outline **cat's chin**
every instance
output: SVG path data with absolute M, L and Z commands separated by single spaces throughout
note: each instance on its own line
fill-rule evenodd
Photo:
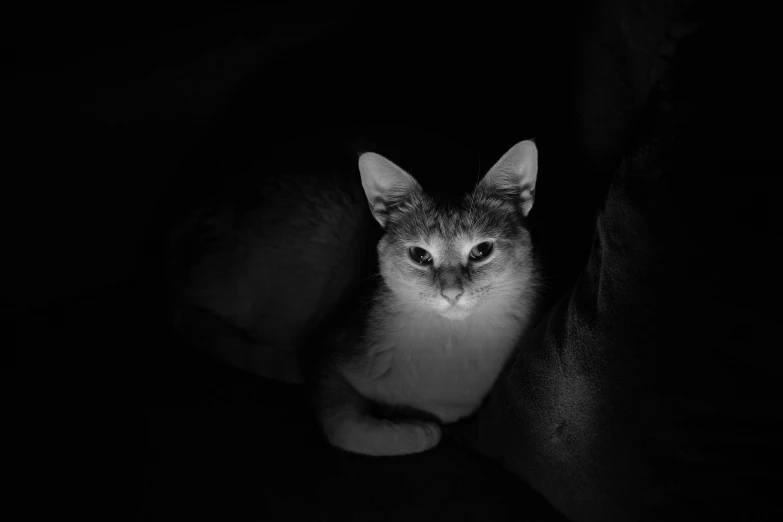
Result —
M 449 320 L 456 321 L 460 321 L 465 319 L 471 315 L 471 310 L 460 307 L 453 306 L 439 312 L 441 316 Z

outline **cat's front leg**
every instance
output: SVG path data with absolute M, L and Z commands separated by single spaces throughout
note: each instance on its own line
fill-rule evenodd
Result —
M 349 452 L 377 456 L 391 456 L 418 453 L 431 449 L 439 443 L 441 438 L 441 428 L 437 422 L 424 419 L 388 419 L 377 416 L 373 413 L 373 401 L 362 395 L 339 373 L 335 372 L 322 382 L 320 406 L 319 410 L 321 422 L 325 435 L 330 444 Z

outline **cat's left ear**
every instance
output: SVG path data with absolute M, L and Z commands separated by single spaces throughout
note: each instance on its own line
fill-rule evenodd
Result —
M 410 193 L 421 189 L 415 179 L 398 166 L 381 155 L 371 152 L 361 154 L 358 161 L 362 184 L 372 213 L 381 226 L 385 228 L 388 207 L 395 202 L 403 198 Z
M 538 152 L 534 142 L 527 140 L 516 144 L 493 166 L 481 181 L 480 186 L 486 190 L 497 192 L 518 197 L 523 215 L 527 216 L 533 206 L 535 194 L 535 188 L 538 166 Z

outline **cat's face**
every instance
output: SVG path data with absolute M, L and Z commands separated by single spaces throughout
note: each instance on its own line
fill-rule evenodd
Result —
M 424 193 L 412 177 L 384 158 L 366 154 L 360 160 L 363 182 L 374 215 L 384 227 L 385 233 L 378 246 L 381 273 L 387 286 L 407 308 L 430 312 L 452 320 L 462 320 L 479 310 L 500 306 L 517 295 L 530 280 L 533 272 L 532 248 L 529 234 L 523 225 L 523 219 L 532 206 L 536 166 L 536 151 L 532 142 L 523 142 L 507 153 L 485 177 L 472 194 L 468 194 L 457 208 L 441 208 Z
M 463 208 L 450 210 L 439 209 L 424 194 L 414 198 L 403 208 L 389 216 L 387 231 L 378 246 L 381 273 L 387 285 L 397 297 L 411 306 L 434 312 L 446 318 L 457 320 L 464 319 L 483 305 L 490 306 L 519 290 L 518 283 L 529 278 L 532 267 L 530 237 L 511 209 L 482 195 L 467 199 Z

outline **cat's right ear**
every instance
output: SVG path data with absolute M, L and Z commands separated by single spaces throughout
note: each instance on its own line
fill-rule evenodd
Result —
M 382 227 L 386 225 L 387 210 L 390 204 L 403 198 L 408 194 L 420 188 L 415 179 L 398 166 L 381 155 L 371 152 L 366 152 L 360 156 L 358 162 L 362 183 L 372 214 Z
M 532 208 L 535 197 L 535 189 L 538 167 L 538 152 L 534 141 L 527 140 L 516 144 L 491 168 L 479 184 L 489 190 L 510 195 L 519 200 L 522 213 L 527 216 Z

